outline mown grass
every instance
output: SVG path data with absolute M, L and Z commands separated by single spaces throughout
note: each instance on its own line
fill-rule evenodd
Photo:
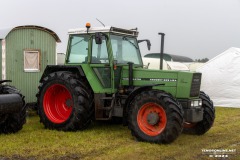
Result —
M 5 135 L 0 135 L 0 159 L 70 159 L 134 159 L 141 160 L 154 159 L 173 160 L 208 159 L 216 159 L 214 158 L 210 158 L 206 155 L 202 154 L 202 149 L 236 149 L 238 154 L 232 155 L 227 159 L 240 160 L 240 109 L 232 108 L 216 108 L 216 119 L 214 125 L 211 130 L 202 136 L 187 135 L 183 134 L 175 141 L 172 143 L 167 145 L 146 143 L 136 141 L 127 127 L 100 122 L 96 122 L 87 129 L 83 131 L 75 132 L 64 132 L 44 129 L 43 125 L 39 123 L 39 118 L 36 116 L 28 117 L 27 122 L 23 129 L 19 132 L 15 134 Z

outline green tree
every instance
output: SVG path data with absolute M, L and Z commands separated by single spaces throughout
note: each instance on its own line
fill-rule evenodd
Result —
M 195 59 L 195 62 L 200 62 L 204 63 L 210 60 L 208 58 L 204 58 L 202 59 Z

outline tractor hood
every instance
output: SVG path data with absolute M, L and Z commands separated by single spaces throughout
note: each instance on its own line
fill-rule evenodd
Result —
M 201 73 L 186 72 L 158 70 L 152 70 L 140 68 L 134 68 L 133 71 L 133 85 L 137 87 L 150 85 L 160 84 L 159 86 L 155 86 L 154 89 L 157 89 L 165 91 L 170 93 L 175 97 L 179 98 L 183 98 L 198 97 L 200 88 L 201 78 Z M 129 72 L 128 68 L 123 68 L 121 79 L 121 85 L 126 86 L 130 85 L 129 84 Z

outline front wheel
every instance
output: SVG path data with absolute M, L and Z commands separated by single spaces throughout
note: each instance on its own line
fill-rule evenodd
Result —
M 40 120 L 46 128 L 50 129 L 54 129 L 66 131 L 72 131 L 85 129 L 90 123 L 93 112 L 93 99 L 92 94 L 88 87 L 73 74 L 69 72 L 54 72 L 45 77 L 39 87 L 39 93 L 37 94 Z
M 214 122 L 215 118 L 215 109 L 211 100 L 208 95 L 201 91 L 200 94 L 200 98 L 202 99 L 203 115 L 203 120 L 197 123 L 191 123 L 185 122 L 184 124 L 184 128 L 183 132 L 187 134 L 203 135 L 204 134 L 211 128 Z
M 128 116 L 128 120 L 129 128 L 134 136 L 140 141 L 145 141 L 155 143 L 171 143 L 181 134 L 183 126 L 183 110 L 180 104 L 170 95 L 164 92 L 156 90 L 152 90 L 150 91 L 146 91 L 142 92 L 135 97 L 132 102 L 130 108 Z

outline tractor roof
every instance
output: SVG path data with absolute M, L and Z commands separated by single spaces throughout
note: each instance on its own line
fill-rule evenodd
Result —
M 107 26 L 103 27 L 93 27 L 89 28 L 88 34 L 89 33 L 104 32 L 108 32 L 122 34 L 126 35 L 135 36 L 137 37 L 138 36 L 138 32 L 137 29 L 124 29 L 110 26 Z M 71 34 L 86 34 L 87 32 L 87 28 L 78 28 L 76 29 L 70 29 L 68 33 Z

